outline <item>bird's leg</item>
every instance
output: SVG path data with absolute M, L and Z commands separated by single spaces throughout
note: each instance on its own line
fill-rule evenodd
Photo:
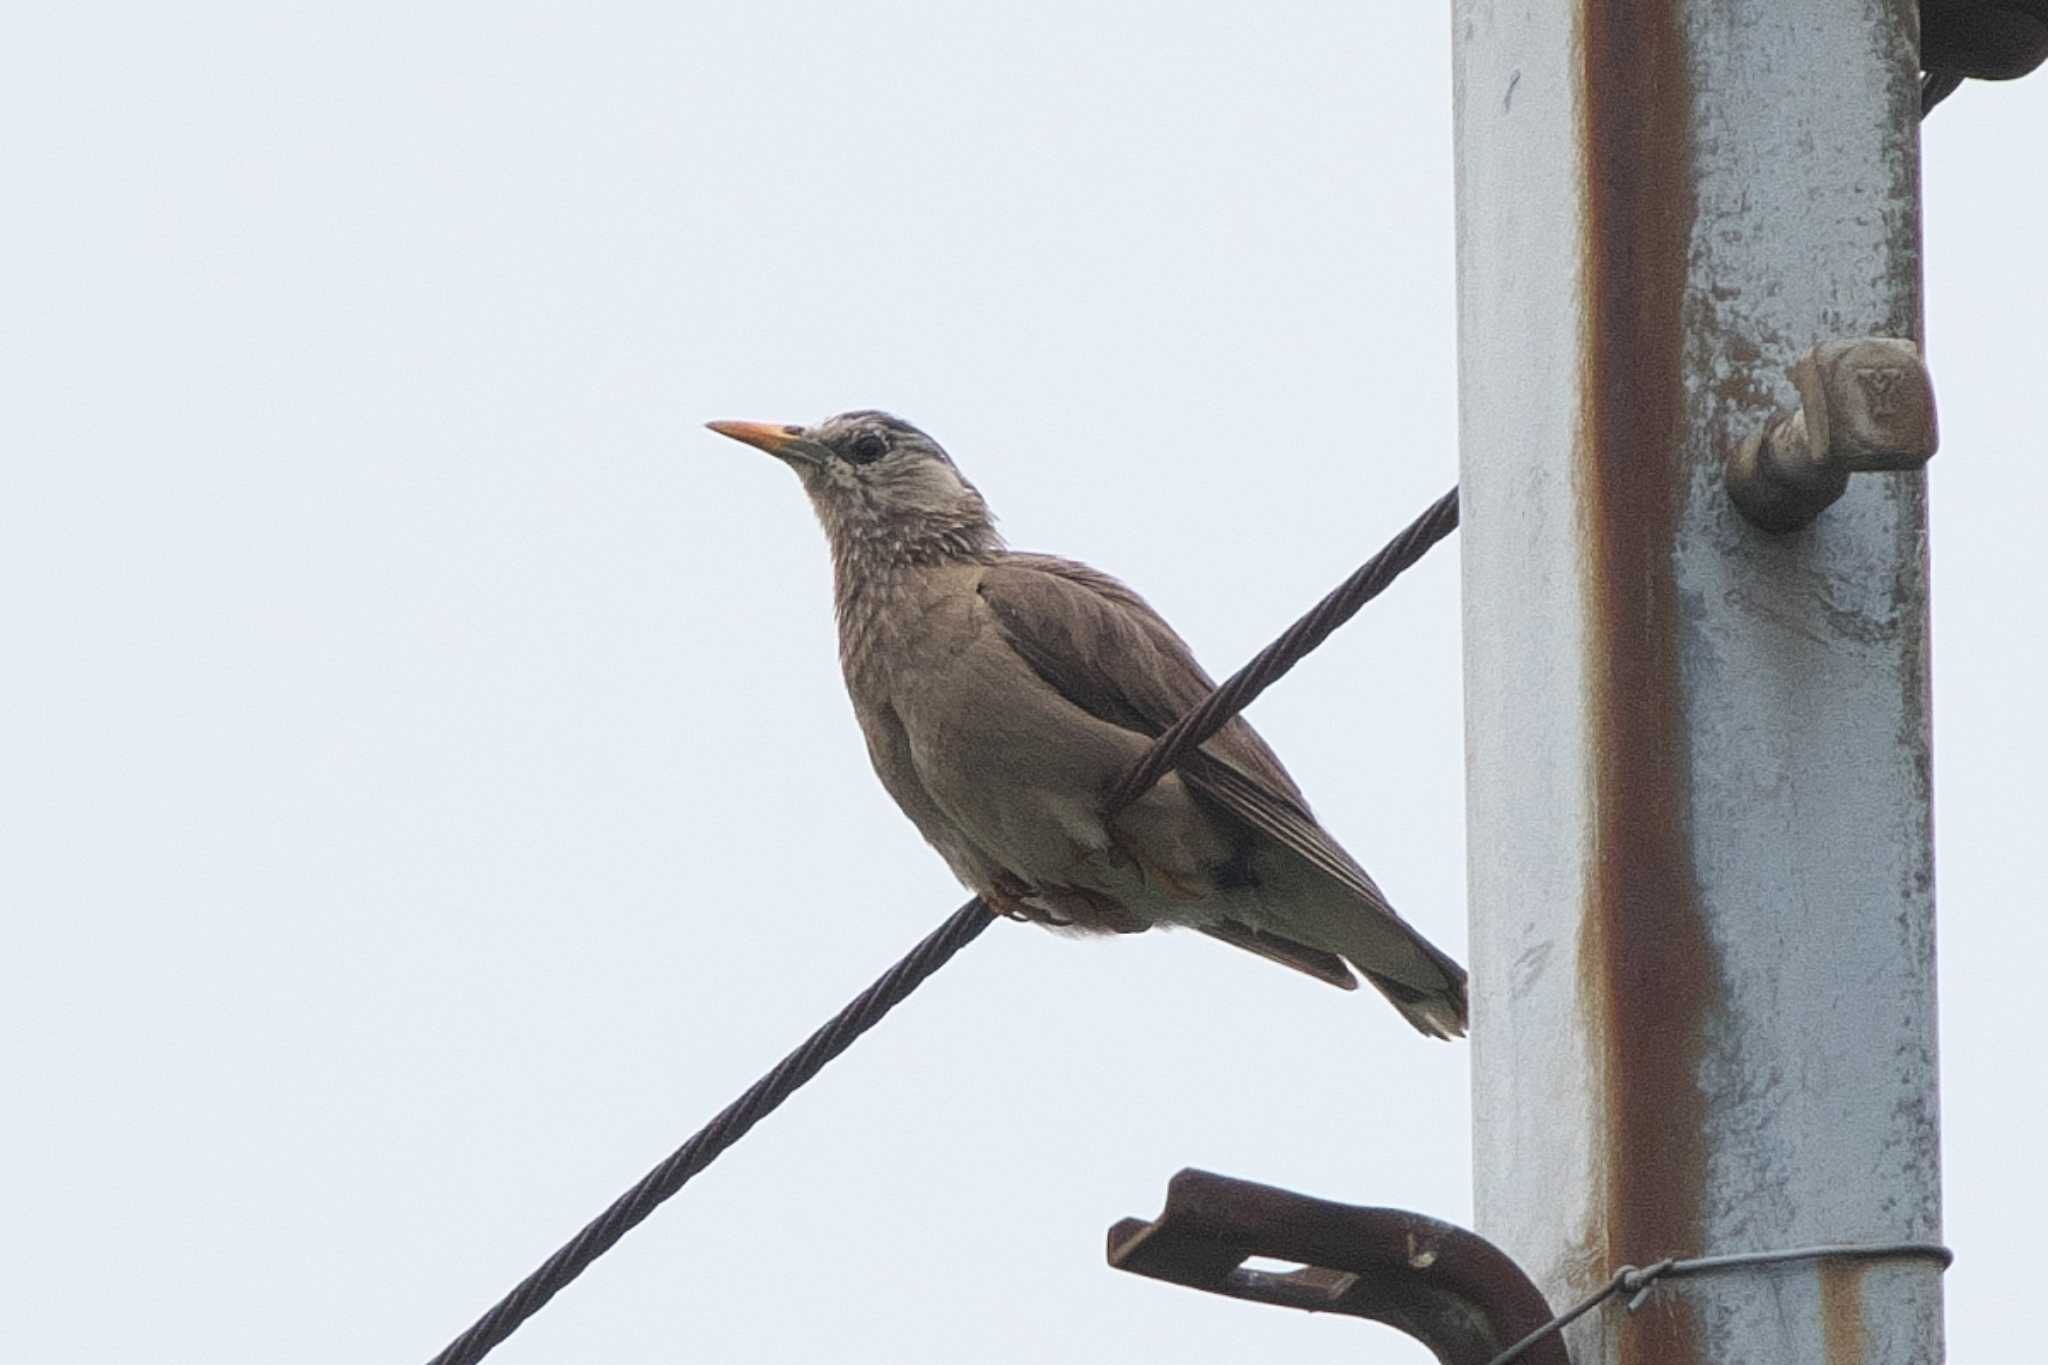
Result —
M 1188 885 L 1186 881 L 1159 864 L 1134 851 L 1116 831 L 1110 830 L 1108 845 L 1100 855 L 1114 866 L 1128 865 L 1135 868 L 1141 880 L 1157 883 L 1171 898 L 1184 902 L 1194 902 L 1204 898 L 1205 891 Z
M 1104 823 L 1110 849 L 1136 866 L 1140 874 L 1174 900 L 1189 904 L 1207 898 L 1212 886 L 1204 874 L 1208 864 L 1227 854 L 1227 844 L 1218 835 L 1177 774 L 1168 774 L 1158 785 Z
M 1068 927 L 1073 922 L 1059 917 L 1056 910 L 1036 891 L 1009 873 L 999 873 L 991 889 L 984 893 L 984 899 L 1003 916 L 1021 922 L 1039 923 L 1053 927 Z
M 1116 899 L 1081 886 L 1028 886 L 1007 873 L 999 875 L 992 892 L 984 892 L 984 899 L 1002 915 L 1022 921 L 1089 932 L 1128 933 L 1141 932 L 1150 926 L 1127 911 Z
M 1043 900 L 1054 905 L 1069 917 L 1066 922 L 1074 927 L 1092 931 L 1123 934 L 1141 932 L 1151 926 L 1133 915 L 1118 901 L 1108 895 L 1080 886 L 1046 888 L 1040 894 Z
M 1145 872 L 1160 883 L 1171 897 L 1183 902 L 1194 902 L 1204 898 L 1204 892 L 1188 885 L 1180 878 L 1161 866 L 1148 863 L 1141 859 L 1140 866 Z

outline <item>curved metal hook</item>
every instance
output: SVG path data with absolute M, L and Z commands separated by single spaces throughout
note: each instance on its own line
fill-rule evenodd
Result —
M 1504 1349 L 1551 1320 L 1553 1315 L 1542 1293 L 1511 1258 L 1489 1241 L 1461 1227 L 1406 1210 L 1345 1205 L 1189 1168 L 1170 1180 L 1165 1208 L 1157 1220 L 1124 1219 L 1108 1231 L 1108 1262 L 1115 1268 L 1222 1295 L 1311 1311 L 1343 1313 L 1382 1322 L 1426 1344 L 1443 1365 L 1485 1365 Z M 1522 1358 L 1531 1365 L 1571 1365 L 1560 1334 L 1529 1345 Z M 1244 1268 L 1246 1259 L 1261 1255 L 1299 1263 L 1301 1269 L 1278 1273 Z

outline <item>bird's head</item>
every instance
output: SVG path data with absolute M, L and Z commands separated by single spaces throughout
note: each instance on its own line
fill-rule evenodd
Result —
M 797 472 L 837 552 L 896 561 L 981 557 L 1002 547 L 986 502 L 935 440 L 907 422 L 883 412 L 863 410 L 839 414 L 812 426 L 723 421 L 708 423 L 711 430 L 770 453 Z

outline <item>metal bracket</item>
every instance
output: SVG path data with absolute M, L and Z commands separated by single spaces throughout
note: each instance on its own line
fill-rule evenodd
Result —
M 1800 395 L 1800 408 L 1750 437 L 1729 459 L 1724 476 L 1730 495 L 1744 515 L 1763 529 L 1785 533 L 1805 526 L 1842 495 L 1853 472 L 1906 470 L 1923 467 L 1939 445 L 1931 380 L 1915 343 L 1898 338 L 1866 338 L 1818 344 L 1795 363 L 1789 373 Z
M 1443 1365 L 1485 1365 L 1510 1345 L 1553 1319 L 1543 1294 L 1513 1260 L 1489 1241 L 1463 1228 L 1410 1211 L 1345 1205 L 1189 1168 L 1171 1178 L 1164 1212 L 1156 1220 L 1123 1219 L 1108 1232 L 1108 1262 L 1115 1268 L 1231 1297 L 1317 1312 L 1343 1313 L 1382 1322 L 1426 1344 Z M 1531 1344 L 1520 1358 L 1530 1365 L 1571 1365 L 1560 1334 Z M 1257 1255 L 1298 1263 L 1300 1268 L 1282 1273 L 1245 1268 L 1243 1262 Z

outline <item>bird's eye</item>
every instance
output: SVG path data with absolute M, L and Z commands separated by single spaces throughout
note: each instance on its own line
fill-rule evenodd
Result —
M 858 434 L 847 449 L 848 457 L 855 464 L 868 464 L 880 458 L 888 452 L 888 442 L 881 433 L 867 429 Z

